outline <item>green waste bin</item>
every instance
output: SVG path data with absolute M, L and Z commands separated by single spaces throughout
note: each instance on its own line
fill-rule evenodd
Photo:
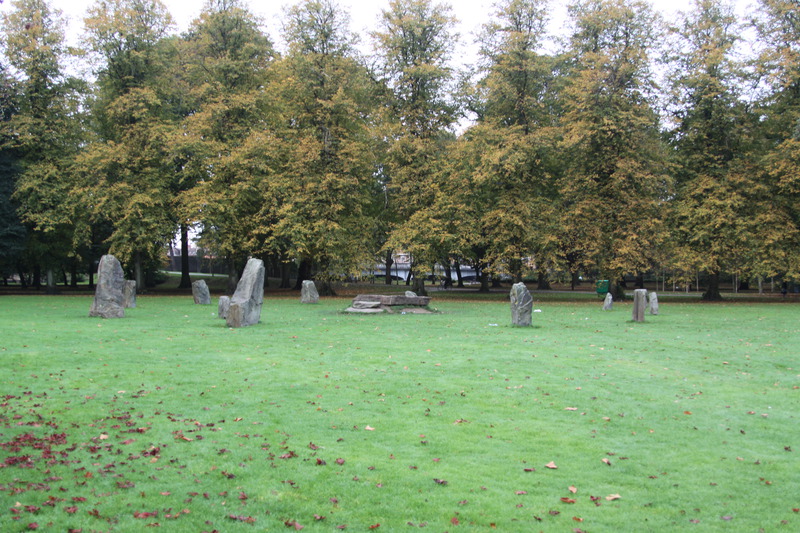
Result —
M 601 296 L 605 296 L 609 291 L 609 280 L 596 280 L 596 293 Z

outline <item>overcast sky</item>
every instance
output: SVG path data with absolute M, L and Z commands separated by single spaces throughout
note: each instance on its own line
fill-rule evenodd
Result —
M 461 37 L 461 46 L 457 54 L 461 63 L 469 63 L 474 61 L 475 49 L 472 45 L 476 31 L 489 19 L 495 0 L 443 0 L 453 6 L 453 13 L 460 22 L 457 30 Z M 350 12 L 352 29 L 362 36 L 362 42 L 369 44 L 367 31 L 377 29 L 378 14 L 388 6 L 389 0 L 339 0 L 339 4 Z M 252 12 L 263 18 L 272 40 L 277 41 L 280 34 L 280 23 L 283 7 L 297 3 L 295 0 L 246 0 Z M 71 38 L 76 39 L 80 35 L 83 17 L 87 9 L 93 2 L 89 0 L 49 0 L 51 6 L 61 10 L 68 18 Z M 179 32 L 185 30 L 193 19 L 198 15 L 205 3 L 203 0 L 162 0 L 174 18 Z M 678 10 L 689 10 L 694 0 L 650 0 L 654 7 L 670 20 Z M 566 35 L 563 26 L 567 2 L 552 0 L 553 5 L 551 31 L 556 35 Z M 737 14 L 741 16 L 748 14 L 756 0 L 729 0 L 736 5 Z M 9 11 L 12 0 L 4 0 L 0 7 L 0 12 Z

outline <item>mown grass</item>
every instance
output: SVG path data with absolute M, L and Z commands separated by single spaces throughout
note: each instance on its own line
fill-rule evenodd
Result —
M 800 332 L 795 305 L 693 304 L 670 303 L 643 324 L 630 323 L 630 305 L 615 304 L 614 312 L 601 312 L 599 302 L 542 302 L 533 328 L 511 328 L 507 302 L 434 299 L 440 314 L 367 316 L 341 314 L 347 299 L 329 299 L 311 307 L 286 298 L 266 298 L 260 325 L 231 331 L 214 314 L 216 307 L 193 305 L 191 297 L 142 297 L 124 320 L 89 319 L 90 297 L 6 297 L 0 298 L 0 458 L 0 531 L 28 530 L 139 531 L 158 525 L 173 531 L 332 531 L 343 525 L 347 530 L 518 531 L 793 531 L 800 526 L 800 389 L 797 354 Z

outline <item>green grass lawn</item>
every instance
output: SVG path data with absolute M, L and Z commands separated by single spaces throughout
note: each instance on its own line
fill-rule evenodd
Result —
M 630 322 L 630 303 L 602 313 L 600 302 L 542 302 L 532 328 L 511 328 L 508 303 L 433 297 L 439 315 L 342 315 L 350 299 L 329 299 L 316 306 L 300 305 L 296 298 L 266 298 L 260 325 L 233 331 L 215 316 L 216 306 L 194 306 L 191 297 L 139 296 L 138 307 L 119 320 L 88 318 L 91 297 L 0 297 L 0 531 L 142 531 L 158 525 L 170 531 L 414 531 L 655 531 L 796 531 L 800 529 L 800 309 L 796 305 L 661 303 L 661 313 L 638 325 Z

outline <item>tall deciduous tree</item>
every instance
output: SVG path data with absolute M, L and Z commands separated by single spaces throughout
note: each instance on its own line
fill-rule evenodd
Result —
M 22 220 L 30 229 L 27 250 L 34 267 L 44 266 L 48 272 L 48 288 L 54 285 L 53 269 L 63 265 L 70 255 L 73 260 L 87 228 L 73 199 L 72 164 L 82 138 L 79 111 L 80 84 L 66 75 L 64 62 L 70 56 L 64 38 L 64 30 L 60 12 L 50 8 L 46 0 L 18 0 L 13 3 L 13 10 L 3 17 L 3 42 L 10 65 L 20 74 L 16 112 L 3 122 L 5 149 L 13 151 L 18 158 L 19 170 L 14 196 Z
M 483 198 L 480 219 L 464 227 L 482 242 L 475 248 L 484 251 L 483 261 L 495 270 L 510 271 L 518 281 L 522 276 L 523 264 L 534 259 L 541 273 L 553 262 L 555 249 L 553 225 L 557 209 L 555 142 L 557 138 L 558 112 L 558 59 L 543 52 L 546 36 L 548 0 L 506 0 L 496 5 L 495 19 L 485 26 L 481 38 L 483 67 L 478 85 L 478 124 L 467 137 L 476 146 L 473 151 L 479 159 L 472 173 L 470 186 L 458 188 L 465 194 L 478 194 L 469 204 Z
M 674 230 L 677 235 L 677 264 L 692 273 L 697 269 L 708 273 L 709 281 L 704 298 L 710 300 L 720 299 L 719 277 L 723 269 L 733 269 L 744 259 L 741 255 L 749 235 L 744 219 L 749 185 L 747 174 L 742 166 L 747 152 L 744 145 L 744 107 L 738 96 L 740 68 L 733 59 L 734 47 L 740 34 L 732 9 L 715 0 L 696 0 L 692 12 L 683 15 L 681 24 L 671 32 L 678 38 L 673 46 L 671 80 L 672 112 L 675 125 L 672 134 L 677 166 L 676 198 L 673 202 L 675 217 Z
M 565 172 L 561 184 L 562 234 L 570 239 L 565 245 L 565 253 L 585 253 L 586 260 L 603 276 L 616 282 L 626 273 L 647 271 L 652 265 L 652 258 L 664 237 L 662 206 L 667 197 L 668 178 L 664 166 L 664 152 L 660 139 L 658 118 L 652 107 L 653 82 L 649 53 L 656 43 L 657 18 L 646 3 L 636 0 L 586 0 L 570 5 L 570 14 L 576 27 L 570 42 L 574 68 L 564 99 L 564 140 Z M 623 290 L 618 285 L 615 297 L 624 298 Z
M 288 53 L 277 66 L 269 92 L 280 99 L 284 125 L 280 130 L 281 153 L 275 160 L 274 172 L 264 180 L 264 196 L 270 200 L 264 204 L 260 218 L 262 225 L 257 234 L 264 241 L 265 249 L 297 260 L 300 266 L 296 289 L 310 275 L 322 282 L 321 291 L 330 290 L 329 282 L 345 274 L 359 274 L 371 256 L 370 244 L 373 221 L 369 215 L 370 194 L 376 167 L 371 137 L 370 122 L 375 110 L 373 84 L 365 67 L 358 61 L 354 47 L 356 38 L 349 28 L 349 15 L 331 0 L 306 0 L 286 11 L 285 36 L 289 46 Z
M 373 34 L 382 65 L 386 83 L 390 90 L 387 106 L 388 115 L 385 136 L 389 141 L 388 155 L 385 164 L 386 192 L 396 225 L 389 229 L 390 237 L 386 248 L 402 248 L 421 262 L 432 262 L 440 259 L 442 254 L 435 228 L 420 233 L 416 213 L 433 203 L 438 186 L 435 180 L 442 176 L 441 169 L 448 130 L 456 119 L 456 109 L 450 97 L 450 92 L 453 76 L 449 62 L 457 36 L 453 32 L 455 22 L 449 5 L 423 0 L 392 0 L 381 16 L 379 30 Z
M 160 47 L 172 23 L 171 17 L 160 0 L 98 0 L 89 11 L 85 22 L 92 50 L 100 56 L 102 63 L 98 76 L 97 96 L 93 106 L 97 137 L 80 160 L 88 202 L 96 219 L 110 221 L 113 228 L 109 241 L 111 252 L 117 254 L 124 263 L 133 264 L 138 291 L 144 290 L 146 266 L 160 267 L 164 257 L 164 249 L 175 233 L 176 221 L 171 206 L 170 184 L 174 170 L 168 156 L 169 123 L 173 119 L 156 80 L 165 69 L 163 52 Z
M 183 160 L 181 173 L 192 183 L 181 195 L 181 210 L 183 218 L 201 223 L 201 245 L 227 260 L 229 268 L 229 292 L 235 290 L 238 270 L 248 255 L 260 252 L 260 247 L 253 240 L 257 215 L 263 204 L 258 182 L 275 144 L 273 125 L 270 121 L 271 95 L 264 89 L 268 82 L 268 73 L 275 54 L 271 40 L 259 27 L 259 21 L 240 0 L 209 0 L 197 21 L 193 22 L 181 46 L 187 70 L 186 78 L 192 88 L 189 95 L 191 112 L 183 122 L 183 128 L 175 139 L 175 151 Z
M 760 11 L 756 27 L 763 49 L 758 58 L 757 67 L 768 87 L 760 110 L 767 119 L 762 122 L 765 151 L 763 162 L 764 178 L 760 183 L 767 209 L 761 210 L 755 222 L 759 227 L 760 273 L 767 275 L 784 275 L 795 280 L 800 279 L 800 209 L 797 200 L 800 190 L 800 4 L 790 0 L 760 0 Z

